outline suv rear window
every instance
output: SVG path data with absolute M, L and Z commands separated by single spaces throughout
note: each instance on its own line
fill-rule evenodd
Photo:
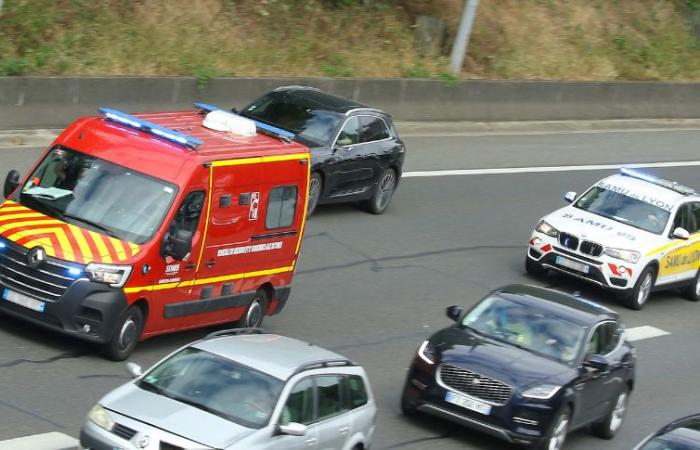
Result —
M 359 376 L 354 375 L 347 378 L 347 382 L 350 400 L 350 406 L 352 409 L 357 408 L 364 405 L 368 403 L 368 398 L 365 386 L 363 379 Z

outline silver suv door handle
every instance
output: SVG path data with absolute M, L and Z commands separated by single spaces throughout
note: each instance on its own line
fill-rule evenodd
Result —
M 338 432 L 341 434 L 345 434 L 349 432 L 350 428 L 349 426 L 344 426 L 340 428 L 339 427 Z
M 316 438 L 309 438 L 305 441 L 308 446 L 311 446 L 316 444 L 317 440 Z

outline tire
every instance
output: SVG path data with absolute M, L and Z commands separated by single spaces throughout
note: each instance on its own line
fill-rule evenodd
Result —
M 626 305 L 629 308 L 635 310 L 641 310 L 648 300 L 655 282 L 656 275 L 656 271 L 653 267 L 648 266 L 641 273 L 635 285 L 631 291 L 625 295 Z
M 314 172 L 310 175 L 308 191 L 309 190 L 308 194 L 307 217 L 311 216 L 318 205 L 321 196 L 323 185 L 323 181 L 321 176 L 318 172 Z
M 540 263 L 536 261 L 531 259 L 530 257 L 526 256 L 525 265 L 525 269 L 528 274 L 537 277 L 542 277 L 546 275 L 549 269 L 544 268 Z
M 700 300 L 700 269 L 691 282 L 691 284 L 684 289 L 683 293 L 685 297 L 692 301 L 696 302 Z
M 593 434 L 603 439 L 612 439 L 620 428 L 624 420 L 627 411 L 629 396 L 629 390 L 626 388 L 619 392 L 615 399 L 612 407 L 609 413 L 604 417 L 602 421 L 593 424 L 591 430 Z
M 381 175 L 374 191 L 371 197 L 363 202 L 362 205 L 365 210 L 375 215 L 379 215 L 385 212 L 391 201 L 397 185 L 397 177 L 396 172 L 392 169 L 386 169 Z
M 534 447 L 539 450 L 562 450 L 568 431 L 568 427 L 571 415 L 570 407 L 564 407 L 555 418 L 546 436 L 538 446 Z
M 401 411 L 403 415 L 408 417 L 412 417 L 416 416 L 417 412 L 416 408 L 412 405 L 410 403 L 406 398 L 405 394 L 402 394 L 400 405 Z
M 113 361 L 122 361 L 128 358 L 133 351 L 140 337 L 144 324 L 144 315 L 142 310 L 137 306 L 130 306 L 122 315 L 115 329 L 114 334 L 109 341 L 102 346 L 102 351 L 107 358 Z
M 267 309 L 269 302 L 268 295 L 263 289 L 259 289 L 256 293 L 253 299 L 243 315 L 237 322 L 238 327 L 245 328 L 258 328 L 262 325 Z

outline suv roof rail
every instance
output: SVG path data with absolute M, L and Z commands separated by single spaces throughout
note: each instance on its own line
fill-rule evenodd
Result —
M 239 328 L 220 330 L 209 334 L 203 339 L 209 339 L 224 336 L 246 335 L 257 334 L 267 334 L 267 331 L 265 329 L 256 327 L 249 327 L 247 328 Z
M 369 107 L 357 107 L 352 109 L 351 109 L 346 112 L 345 115 L 349 115 L 349 114 L 360 111 L 365 111 L 379 113 L 379 114 L 388 116 L 388 114 L 382 110 L 377 108 Z
M 276 88 L 272 91 L 275 92 L 284 90 L 297 89 L 306 89 L 320 91 L 322 90 L 318 88 L 313 86 L 301 85 L 284 85 Z
M 331 367 L 352 366 L 357 366 L 353 361 L 340 357 L 342 358 L 335 358 L 318 360 L 310 362 L 307 362 L 298 367 L 290 376 L 290 378 L 299 373 L 309 370 L 321 368 Z

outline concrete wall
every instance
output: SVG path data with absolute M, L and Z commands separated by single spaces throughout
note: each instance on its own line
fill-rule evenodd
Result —
M 384 109 L 401 121 L 490 121 L 662 118 L 700 118 L 700 83 L 640 82 L 468 81 L 449 86 L 440 81 L 405 79 L 306 79 L 236 78 L 212 79 L 200 87 L 194 78 L 178 77 L 10 77 L 0 79 L 0 129 L 40 127 L 63 127 L 77 117 L 95 114 L 97 106 L 107 106 L 130 112 L 189 109 L 194 101 L 208 102 L 224 107 L 241 107 L 257 96 L 279 85 L 288 84 L 310 85 Z

